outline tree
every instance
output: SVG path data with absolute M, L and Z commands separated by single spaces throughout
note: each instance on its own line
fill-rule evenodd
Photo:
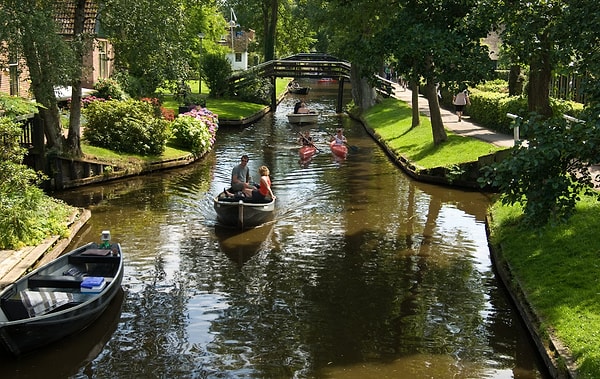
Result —
M 235 12 L 238 22 L 243 29 L 254 29 L 257 35 L 258 45 L 262 50 L 262 56 L 266 61 L 291 54 L 310 51 L 315 41 L 311 13 L 314 9 L 311 4 L 311 0 L 231 0 L 226 2 Z
M 432 128 L 433 140 L 436 145 L 444 142 L 447 138 L 440 113 L 437 86 L 443 84 L 452 87 L 456 90 L 469 84 L 474 85 L 488 77 L 493 70 L 487 47 L 480 43 L 480 39 L 486 36 L 488 32 L 486 25 L 480 22 L 476 13 L 477 1 L 462 1 L 442 0 L 434 3 L 426 0 L 404 0 L 391 14 L 387 26 L 377 38 L 384 40 L 394 59 L 398 62 L 398 72 L 411 79 L 411 84 L 414 96 L 417 84 L 415 81 L 421 77 L 424 81 L 424 94 L 428 101 Z M 413 112 L 413 126 L 418 125 L 414 118 L 419 116 Z M 413 96 L 413 104 L 417 104 L 418 98 Z
M 522 0 L 504 0 L 491 2 L 481 1 L 480 6 L 482 11 L 499 30 L 503 43 L 508 45 L 508 52 L 513 61 L 513 65 L 523 64 L 529 66 L 527 94 L 529 112 L 535 112 L 549 118 L 552 114 L 549 88 L 553 70 L 563 63 L 567 63 L 571 60 L 570 36 L 566 39 L 561 36 L 561 30 L 570 28 L 565 22 L 564 12 L 566 4 L 565 0 L 551 0 L 539 2 L 533 2 Z
M 80 141 L 81 127 L 80 129 L 81 117 L 81 109 L 82 91 L 81 78 L 83 73 L 84 59 L 85 52 L 89 51 L 93 40 L 92 36 L 85 34 L 85 25 L 86 21 L 85 14 L 87 0 L 76 0 L 74 15 L 74 20 L 73 33 L 71 41 L 71 46 L 74 53 L 74 56 L 77 61 L 75 67 L 75 76 L 71 83 L 72 90 L 69 120 L 69 130 L 66 142 L 65 153 L 70 156 L 80 157 L 84 154 L 81 149 Z
M 198 67 L 199 33 L 205 34 L 206 45 L 202 49 L 208 49 L 211 41 L 215 41 L 222 34 L 222 30 L 217 31 L 212 25 L 218 22 L 214 18 L 215 0 L 194 1 L 166 0 L 162 1 L 154 0 L 104 0 L 101 14 L 101 23 L 115 50 L 115 65 L 125 83 L 136 83 L 127 89 L 131 96 L 152 95 L 158 86 L 163 85 L 165 81 L 176 81 L 188 78 L 192 72 L 196 72 Z M 221 17 L 220 25 L 224 27 L 224 21 Z
M 0 0 L 0 26 L 0 40 L 5 41 L 1 48 L 3 53 L 7 56 L 23 57 L 27 66 L 31 83 L 31 91 L 37 102 L 44 106 L 40 109 L 40 114 L 44 121 L 44 130 L 48 147 L 59 152 L 63 150 L 64 139 L 61 128 L 58 105 L 54 90 L 54 86 L 67 86 L 79 78 L 78 68 L 80 64 L 70 46 L 59 34 L 59 30 L 56 21 L 56 15 L 64 10 L 68 2 L 24 0 Z

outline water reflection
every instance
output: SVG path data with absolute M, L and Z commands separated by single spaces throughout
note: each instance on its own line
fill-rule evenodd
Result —
M 245 263 L 258 253 L 258 251 L 267 249 L 265 245 L 269 243 L 270 237 L 273 230 L 274 222 L 269 222 L 258 227 L 244 230 L 240 230 L 236 228 L 225 227 L 220 225 L 215 225 L 215 233 L 218 239 L 219 249 L 241 268 Z
M 432 377 L 545 378 L 532 345 L 497 282 L 491 269 L 483 221 L 488 200 L 486 195 L 412 182 L 398 170 L 359 126 L 346 117 L 335 114 L 336 86 L 327 91 L 314 85 L 307 103 L 321 113 L 319 124 L 299 127 L 288 125 L 286 116 L 297 99 L 287 98 L 274 113 L 248 128 L 221 128 L 215 150 L 203 161 L 186 168 L 59 194 L 71 204 L 92 207 L 92 218 L 74 241 L 74 245 L 94 239 L 103 229 L 110 229 L 114 240 L 122 242 L 126 267 L 123 289 L 127 292 L 120 324 L 101 354 L 77 373 L 74 377 L 240 377 L 263 378 Z M 219 229 L 211 197 L 228 185 L 231 169 L 243 154 L 249 154 L 252 175 L 261 164 L 270 167 L 278 203 L 274 222 L 242 233 Z M 328 132 L 342 126 L 350 143 L 358 147 L 342 162 L 336 162 L 327 148 Z M 297 131 L 308 128 L 321 151 L 306 166 L 298 163 Z

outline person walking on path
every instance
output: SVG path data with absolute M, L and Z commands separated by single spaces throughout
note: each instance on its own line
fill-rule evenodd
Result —
M 456 113 L 458 117 L 458 122 L 462 122 L 462 117 L 464 110 L 465 105 L 470 105 L 470 101 L 467 90 L 466 89 L 462 91 L 453 96 L 453 105 L 454 103 Z

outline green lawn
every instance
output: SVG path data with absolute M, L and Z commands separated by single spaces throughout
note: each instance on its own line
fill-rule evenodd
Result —
M 498 202 L 492 209 L 491 240 L 494 246 L 500 246 L 503 256 L 509 264 L 533 307 L 542 320 L 544 329 L 552 329 L 555 334 L 570 350 L 573 356 L 577 361 L 579 378 L 600 378 L 600 242 L 596 234 L 600 228 L 600 204 L 596 197 L 583 197 L 582 201 L 578 203 L 575 215 L 565 224 L 547 226 L 541 229 L 529 229 L 520 224 L 521 211 L 519 207 L 501 206 Z
M 412 163 L 423 168 L 446 167 L 465 162 L 475 161 L 480 157 L 503 149 L 486 142 L 472 138 L 460 136 L 447 130 L 448 140 L 439 146 L 434 146 L 430 120 L 426 117 L 421 117 L 421 125 L 411 129 L 412 119 L 412 112 L 410 106 L 404 102 L 392 98 L 388 98 L 368 110 L 364 116 L 365 122 L 383 138 L 391 149 L 407 158 Z

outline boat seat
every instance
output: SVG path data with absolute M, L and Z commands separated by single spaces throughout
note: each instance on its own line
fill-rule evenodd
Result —
M 233 197 L 220 197 L 219 196 L 218 201 L 222 202 L 226 202 L 237 203 L 241 200 L 245 203 L 250 204 L 264 204 L 269 203 L 272 201 L 270 200 L 252 200 L 251 198 L 247 198 L 235 196 Z
M 83 280 L 83 276 L 73 276 L 41 275 L 34 275 L 28 279 L 28 288 L 40 288 L 44 287 L 51 288 L 64 288 L 79 289 Z M 108 283 L 112 282 L 113 277 L 105 277 L 105 281 Z
M 28 287 L 31 288 L 45 287 L 58 288 L 80 288 L 80 285 L 83 279 L 81 276 L 77 277 L 73 276 L 42 275 L 41 275 L 34 275 L 28 279 Z
M 36 291 L 26 290 L 21 292 L 20 297 L 3 298 L 0 305 L 6 317 L 9 321 L 13 321 L 25 319 L 46 314 L 60 311 L 77 305 L 84 301 L 86 294 L 75 293 L 71 292 L 61 292 L 38 290 Z
M 14 321 L 29 318 L 29 314 L 23 303 L 20 299 L 9 298 L 7 299 L 3 298 L 0 305 L 9 322 L 10 321 Z
M 118 264 L 121 258 L 119 256 L 107 255 L 92 255 L 79 254 L 75 255 L 68 256 L 69 263 L 74 264 L 99 263 L 113 263 Z

